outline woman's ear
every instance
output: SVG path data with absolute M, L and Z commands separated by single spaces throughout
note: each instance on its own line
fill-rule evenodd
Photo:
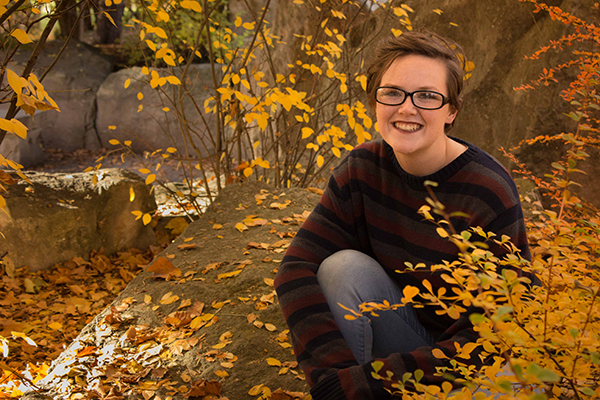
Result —
M 449 108 L 449 112 L 445 122 L 447 124 L 452 124 L 458 113 L 458 111 L 454 106 L 450 105 Z

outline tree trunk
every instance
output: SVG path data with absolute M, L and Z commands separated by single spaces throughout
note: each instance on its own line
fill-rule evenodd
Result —
M 120 38 L 122 29 L 122 18 L 125 6 L 124 1 L 119 4 L 112 4 L 109 8 L 103 3 L 99 4 L 100 13 L 98 13 L 97 24 L 97 43 L 102 44 L 111 44 Z M 106 16 L 103 11 L 109 14 L 112 18 L 117 26 L 114 25 Z

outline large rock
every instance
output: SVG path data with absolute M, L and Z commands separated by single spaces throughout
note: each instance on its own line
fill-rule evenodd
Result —
M 144 226 L 131 212 L 137 210 L 149 212 L 155 209 L 156 205 L 147 185 L 134 173 L 119 169 L 107 169 L 96 172 L 102 177 L 97 184 L 93 183 L 94 172 L 70 174 L 51 174 L 32 172 L 26 173 L 32 184 L 22 181 L 8 186 L 8 193 L 2 194 L 7 203 L 7 213 L 0 212 L 0 254 L 8 250 L 8 255 L 17 267 L 29 266 L 31 270 L 44 269 L 57 263 L 77 257 L 88 258 L 91 251 L 103 247 L 107 254 L 134 247 L 139 249 L 146 248 L 157 240 L 149 225 Z M 135 199 L 130 202 L 130 187 L 135 191 Z
M 278 190 L 263 183 L 229 184 L 200 219 L 190 224 L 182 235 L 157 256 L 151 265 L 139 274 L 108 307 L 89 323 L 59 357 L 53 361 L 47 376 L 36 384 L 41 391 L 23 394 L 22 400 L 77 398 L 78 394 L 94 392 L 104 398 L 140 399 L 144 398 L 181 400 L 218 398 L 201 394 L 203 384 L 219 389 L 223 399 L 240 400 L 256 400 L 259 395 L 250 390 L 259 384 L 258 393 L 279 388 L 296 392 L 308 392 L 308 387 L 291 351 L 291 340 L 272 286 L 276 268 L 285 248 L 302 221 L 302 214 L 312 209 L 320 197 L 309 190 L 296 188 Z M 243 232 L 237 230 L 236 223 L 245 219 L 250 213 L 273 222 L 260 226 L 253 226 Z M 287 205 L 284 209 L 269 206 L 274 200 Z M 281 396 L 276 398 L 298 399 L 304 396 Z M 214 230 L 215 223 L 223 225 L 219 232 Z
M 197 156 L 184 138 L 174 107 L 159 90 L 166 90 L 171 98 L 177 97 L 172 90 L 177 91 L 179 87 L 168 84 L 153 90 L 145 80 L 149 77 L 142 74 L 142 69 L 138 67 L 120 70 L 108 76 L 98 91 L 97 96 L 98 113 L 96 124 L 103 147 L 111 148 L 109 140 L 115 138 L 122 141 L 132 140 L 131 148 L 136 152 L 149 151 L 171 147 L 179 148 L 180 154 L 188 154 L 193 157 Z M 213 115 L 204 113 L 204 101 L 211 96 L 207 88 L 213 86 L 210 64 L 195 64 L 190 66 L 185 83 L 195 103 L 185 94 L 182 99 L 185 117 L 193 131 L 191 135 L 196 145 L 201 151 L 203 157 L 213 153 L 214 149 L 210 136 L 216 136 L 216 120 Z M 162 78 L 170 75 L 168 70 L 155 70 Z M 125 90 L 124 83 L 131 78 L 129 87 Z M 138 100 L 138 93 L 142 93 L 144 99 Z M 165 107 L 170 108 L 169 112 L 162 111 Z M 143 110 L 138 111 L 139 105 L 143 105 Z M 108 128 L 114 126 L 114 131 Z M 199 115 L 196 104 L 200 110 Z
M 46 90 L 59 106 L 61 112 L 51 111 L 36 113 L 34 117 L 26 116 L 18 118 L 29 128 L 29 136 L 40 139 L 38 143 L 31 144 L 46 148 L 61 149 L 67 151 L 71 151 L 83 148 L 95 150 L 100 148 L 100 143 L 96 129 L 96 92 L 104 80 L 113 69 L 113 62 L 94 48 L 81 42 L 71 41 L 56 64 L 42 82 Z M 48 42 L 37 60 L 34 71 L 39 78 L 53 61 L 63 45 L 63 41 L 56 40 Z M 20 73 L 28 59 L 32 48 L 27 48 L 15 56 L 13 68 Z M 25 164 L 29 164 L 27 157 L 14 160 Z

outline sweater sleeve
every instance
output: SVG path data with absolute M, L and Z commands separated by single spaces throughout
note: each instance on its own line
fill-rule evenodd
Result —
M 335 321 L 317 280 L 316 273 L 322 261 L 330 255 L 342 249 L 360 249 L 356 228 L 356 221 L 344 171 L 336 176 L 335 172 L 316 207 L 296 234 L 281 263 L 275 281 L 275 287 L 284 316 L 289 327 L 294 343 L 294 352 L 302 368 L 311 387 L 323 378 L 336 370 L 341 370 L 357 364 Z M 343 170 L 342 164 L 336 171 Z

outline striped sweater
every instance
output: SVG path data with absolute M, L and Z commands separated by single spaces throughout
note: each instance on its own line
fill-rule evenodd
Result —
M 469 148 L 458 158 L 434 174 L 424 177 L 413 176 L 402 170 L 391 147 L 381 140 L 356 146 L 334 171 L 319 203 L 297 233 L 282 261 L 275 282 L 280 304 L 293 338 L 295 355 L 305 373 L 314 400 L 371 399 L 379 400 L 391 398 L 382 381 L 373 379 L 371 364 L 358 365 L 333 318 L 316 277 L 320 263 L 328 256 L 342 249 L 354 249 L 369 255 L 378 261 L 395 280 L 402 279 L 402 284 L 420 287 L 421 280 L 427 278 L 434 287 L 443 285 L 440 278 L 424 271 L 398 274 L 393 271 L 405 268 L 405 262 L 433 264 L 457 259 L 457 248 L 436 233 L 436 226 L 417 213 L 428 195 L 424 185 L 425 180 L 438 182 L 434 192 L 449 213 L 459 211 L 470 216 L 451 219 L 458 232 L 473 226 L 479 226 L 487 231 L 510 236 L 525 258 L 530 258 L 521 206 L 516 187 L 507 170 L 486 152 L 460 139 L 455 139 Z M 405 372 L 424 371 L 423 383 L 439 383 L 441 378 L 434 375 L 437 366 L 444 366 L 444 361 L 433 357 L 432 352 L 436 347 L 451 357 L 455 352 L 455 341 L 461 345 L 478 340 L 466 314 L 457 320 L 435 314 L 433 307 L 416 308 L 420 322 L 436 337 L 435 345 L 404 354 L 393 354 L 384 360 L 384 370 L 391 370 L 398 380 Z M 389 390 L 391 383 L 384 382 Z

